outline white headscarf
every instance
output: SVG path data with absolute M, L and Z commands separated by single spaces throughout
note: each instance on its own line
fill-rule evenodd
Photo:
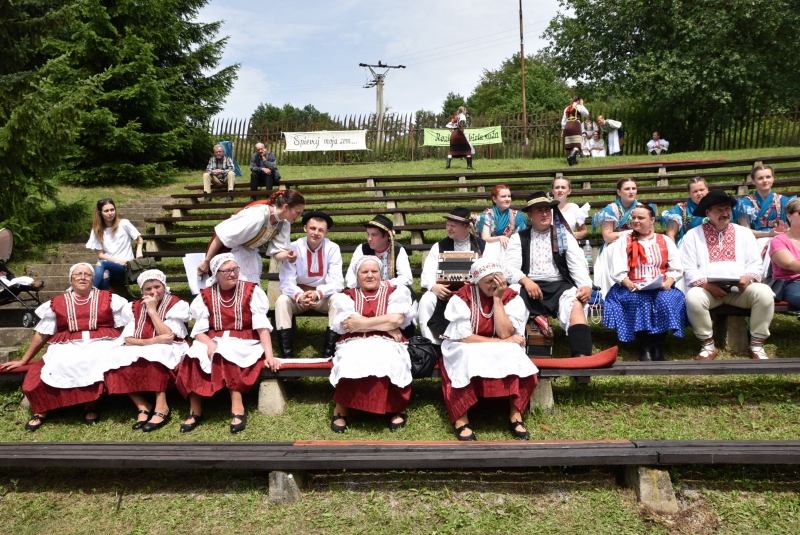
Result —
M 165 293 L 170 293 L 170 288 L 166 284 L 166 278 L 165 274 L 161 271 L 157 269 L 151 269 L 145 271 L 141 273 L 137 279 L 137 283 L 141 290 L 146 282 L 154 280 L 160 282 L 165 288 Z
M 504 273 L 501 264 L 496 259 L 489 257 L 482 257 L 475 261 L 472 265 L 470 269 L 471 280 L 469 281 L 473 284 L 477 284 L 482 279 L 488 275 L 496 273 Z
M 73 273 L 77 267 L 81 266 L 85 266 L 89 268 L 92 272 L 94 275 L 94 266 L 86 262 L 80 262 L 70 267 L 69 274 L 70 287 L 66 291 L 70 291 L 74 290 L 72 288 L 71 281 Z
M 366 255 L 359 258 L 356 262 L 354 266 L 354 270 L 356 274 L 356 277 L 358 277 L 358 272 L 361 266 L 364 262 L 369 261 L 375 262 L 378 266 L 379 277 L 383 278 L 382 277 L 383 269 L 383 264 L 381 260 L 377 256 L 371 255 Z M 356 279 L 356 287 L 359 288 L 358 279 Z
M 218 282 L 216 275 L 218 271 L 223 264 L 227 262 L 232 261 L 236 262 L 234 255 L 230 253 L 224 253 L 214 256 L 210 262 L 211 278 L 211 284 Z

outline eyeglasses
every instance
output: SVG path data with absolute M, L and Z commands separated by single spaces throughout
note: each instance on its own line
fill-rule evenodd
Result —
M 218 272 L 226 276 L 229 275 L 236 274 L 238 273 L 240 268 L 238 267 L 237 267 L 225 270 L 220 269 Z
M 93 278 L 93 274 L 81 273 L 75 273 L 71 276 L 76 279 L 88 279 Z

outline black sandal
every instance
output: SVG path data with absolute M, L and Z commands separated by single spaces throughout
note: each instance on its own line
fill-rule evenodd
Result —
M 29 432 L 34 432 L 46 421 L 46 417 L 39 414 L 34 414 L 31 418 L 25 425 L 25 430 Z M 38 423 L 31 424 L 34 421 Z
M 335 433 L 344 433 L 347 429 L 348 419 L 347 421 L 347 416 L 340 415 L 334 414 L 331 421 L 331 430 Z M 345 425 L 343 426 L 336 424 L 335 421 L 340 419 L 345 421 Z
M 148 416 L 146 420 L 137 421 L 132 427 L 133 430 L 139 430 L 143 428 L 150 420 L 153 414 L 152 410 L 149 411 L 145 410 L 139 410 L 137 414 L 145 414 Z
M 192 419 L 195 421 L 192 423 L 183 423 L 180 427 L 179 431 L 182 433 L 187 433 L 193 431 L 198 424 L 203 420 L 203 414 L 199 415 L 191 413 L 187 419 Z
M 149 432 L 154 431 L 163 427 L 170 421 L 171 417 L 171 411 L 169 411 L 165 414 L 158 412 L 153 411 L 151 416 L 157 416 L 163 419 L 161 422 L 155 423 L 148 421 L 142 428 L 142 432 Z
M 407 413 L 395 413 L 390 417 L 389 422 L 389 429 L 393 432 L 406 426 L 407 419 Z M 394 423 L 393 420 L 397 417 L 401 417 L 402 421 L 398 423 Z
M 518 428 L 521 427 L 525 430 L 525 427 L 521 421 L 511 421 L 509 425 L 511 431 L 513 436 L 518 439 L 526 440 L 530 440 L 530 434 L 527 430 L 523 431 L 518 431 Z
M 99 421 L 100 417 L 100 413 L 96 407 L 89 409 L 85 409 L 82 414 L 85 424 L 89 426 L 95 426 Z M 88 415 L 92 413 L 96 414 L 95 418 L 88 418 Z
M 469 423 L 468 423 L 456 428 L 457 437 L 459 441 L 476 441 L 477 439 Z M 461 432 L 466 428 L 472 432 L 468 435 L 462 437 Z
M 237 418 L 241 420 L 239 424 L 230 424 L 230 432 L 233 434 L 243 431 L 246 427 L 246 415 L 244 414 L 239 415 L 231 413 L 231 419 Z

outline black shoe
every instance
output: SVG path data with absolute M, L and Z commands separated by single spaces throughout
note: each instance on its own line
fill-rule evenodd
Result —
M 407 413 L 397 413 L 391 415 L 389 422 L 389 429 L 393 432 L 397 430 L 405 427 L 407 420 Z M 398 423 L 394 423 L 392 420 L 397 417 L 402 418 L 402 421 Z
M 450 169 L 450 165 L 451 165 L 452 158 L 446 158 L 446 169 Z
M 30 421 L 26 422 L 25 426 L 25 430 L 29 432 L 35 432 L 43 424 L 47 417 L 38 414 L 34 414 L 30 420 Z M 33 424 L 30 422 L 35 422 Z
M 133 430 L 139 430 L 143 428 L 149 421 L 153 414 L 153 411 L 139 410 L 137 414 L 147 414 L 147 419 L 145 420 L 137 421 L 132 427 Z
M 472 164 L 472 159 L 471 157 L 467 157 L 466 159 L 467 163 L 467 169 L 469 170 L 473 170 L 475 169 Z
M 282 353 L 282 358 L 286 359 L 297 358 L 293 352 L 292 328 L 275 330 Z
M 455 428 L 458 440 L 461 441 L 476 441 L 477 439 L 469 424 L 467 423 L 460 427 Z M 468 429 L 472 432 L 468 435 L 462 437 L 461 433 L 464 429 Z
M 639 347 L 639 361 L 648 362 L 653 360 L 651 350 L 651 346 L 649 342 L 649 334 L 642 331 L 635 333 L 636 338 L 636 342 Z
M 192 419 L 195 421 L 192 423 L 183 423 L 180 427 L 179 431 L 182 433 L 187 433 L 193 431 L 196 427 L 203 419 L 203 415 L 190 414 L 190 415 L 187 419 Z
M 230 203 L 231 202 L 233 201 L 233 197 L 229 195 L 229 196 L 226 197 L 226 202 Z
M 512 434 L 516 439 L 529 440 L 531 434 L 527 430 L 519 431 L 520 426 L 524 429 L 524 426 L 521 421 L 512 421 L 508 424 Z
M 653 361 L 665 361 L 663 350 L 667 333 L 665 331 L 664 333 L 650 334 L 650 349 L 651 357 Z
M 340 337 L 341 336 L 330 328 L 326 328 L 325 338 L 321 356 L 321 358 L 331 359 L 334 356 L 337 342 Z
M 230 433 L 235 434 L 245 430 L 246 426 L 246 421 L 247 419 L 245 414 L 238 415 L 231 413 L 231 420 L 236 418 L 240 419 L 240 423 L 236 424 L 230 424 Z
M 343 433 L 347 430 L 347 426 L 348 422 L 346 416 L 334 414 L 332 418 L 330 428 L 335 433 Z M 345 421 L 345 425 L 341 426 L 336 424 L 335 421 L 340 419 Z
M 171 411 L 165 414 L 153 411 L 152 416 L 157 416 L 162 418 L 162 421 L 157 423 L 147 422 L 142 428 L 143 432 L 150 432 L 154 431 L 163 427 L 168 423 L 171 418 Z
M 83 410 L 82 416 L 86 425 L 91 426 L 95 425 L 99 422 L 100 416 L 100 412 L 95 408 L 90 409 Z M 96 416 L 93 418 L 88 418 L 88 414 L 94 413 Z

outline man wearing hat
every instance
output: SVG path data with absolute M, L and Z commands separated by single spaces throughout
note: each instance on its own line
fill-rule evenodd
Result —
M 587 323 L 585 307 L 591 296 L 592 283 L 584 254 L 557 207 L 559 202 L 552 199 L 541 190 L 528 195 L 524 209 L 531 221 L 530 227 L 511 236 L 505 255 L 505 263 L 509 284 L 521 284 L 520 293 L 531 315 L 557 317 L 561 326 L 566 330 L 572 356 L 583 356 L 592 354 L 591 332 Z
M 429 290 L 419 299 L 419 306 L 418 321 L 422 335 L 438 345 L 442 343 L 439 337 L 432 332 L 428 325 L 438 306 L 443 316 L 445 306 L 452 293 L 448 285 L 438 284 L 437 279 L 439 252 L 466 252 L 470 251 L 477 252 L 482 255 L 486 246 L 486 242 L 470 232 L 471 222 L 469 209 L 464 207 L 456 207 L 443 217 L 447 220 L 445 227 L 448 236 L 432 246 L 424 263 L 421 278 L 421 288 Z
M 335 308 L 330 305 L 330 298 L 343 290 L 342 258 L 339 246 L 325 237 L 334 223 L 329 215 L 320 211 L 306 212 L 302 220 L 306 236 L 291 243 L 290 249 L 296 253 L 297 259 L 293 262 L 284 262 L 280 272 L 280 294 L 275 304 L 276 331 L 284 358 L 294 358 L 292 334 L 292 319 L 295 314 L 300 314 L 312 310 L 329 314 L 329 327 L 335 315 Z M 322 357 L 332 357 L 339 335 L 327 327 Z
M 355 267 L 362 256 L 377 256 L 383 264 L 382 280 L 388 281 L 393 287 L 402 286 L 410 286 L 414 283 L 408 255 L 404 248 L 394 240 L 393 222 L 387 216 L 377 215 L 364 225 L 367 235 L 367 241 L 359 245 L 355 250 L 345 277 L 347 288 L 354 288 L 357 280 L 357 275 Z
M 762 262 L 756 239 L 750 229 L 731 223 L 732 207 L 737 203 L 736 198 L 718 190 L 709 192 L 694 209 L 694 216 L 708 218 L 708 222 L 687 231 L 681 246 L 681 259 L 684 266 L 684 278 L 686 285 L 686 303 L 688 318 L 703 347 L 695 360 L 713 360 L 719 352 L 714 343 L 710 310 L 724 304 L 751 309 L 750 324 L 750 359 L 768 359 L 763 346 L 769 335 L 769 326 L 774 314 L 774 294 L 768 285 L 761 284 Z

